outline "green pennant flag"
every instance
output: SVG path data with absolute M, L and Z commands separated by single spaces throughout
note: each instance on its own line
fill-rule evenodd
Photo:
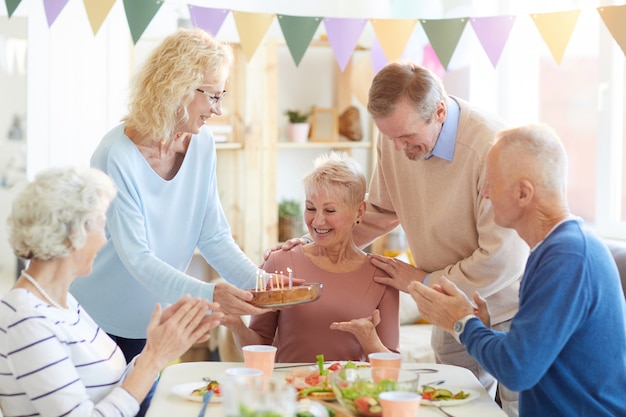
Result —
M 163 3 L 163 0 L 123 0 L 123 2 L 127 19 L 132 36 L 135 45 Z
M 426 20 L 420 19 L 423 28 L 429 40 L 443 67 L 447 69 L 451 58 L 457 46 L 468 20 L 467 18 L 456 18 L 454 19 Z
M 293 16 L 277 14 L 278 20 L 289 50 L 296 65 L 298 66 L 312 39 L 322 20 L 322 17 Z
M 21 0 L 6 0 L 6 5 L 8 13 L 8 17 L 10 18 L 18 6 L 21 2 Z

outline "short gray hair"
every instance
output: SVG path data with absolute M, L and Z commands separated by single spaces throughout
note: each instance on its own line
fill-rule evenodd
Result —
M 96 169 L 70 167 L 48 169 L 41 172 L 21 191 L 13 202 L 12 211 L 8 218 L 9 242 L 16 256 L 25 259 L 47 260 L 68 255 L 74 250 L 84 247 L 87 235 L 85 226 L 99 214 L 104 214 L 117 191 L 112 180 L 104 173 Z
M 321 155 L 314 161 L 314 169 L 302 179 L 303 180 L 306 194 L 319 192 L 320 190 L 331 191 L 340 191 L 346 202 L 356 206 L 365 200 L 366 186 L 366 180 L 365 175 L 360 165 L 352 158 L 344 152 L 332 151 Z
M 566 150 L 556 132 L 550 127 L 544 124 L 529 124 L 519 127 L 502 130 L 496 134 L 496 141 L 500 147 L 501 163 L 506 165 L 508 161 L 525 160 L 531 165 L 540 185 L 548 192 L 566 194 L 568 162 Z

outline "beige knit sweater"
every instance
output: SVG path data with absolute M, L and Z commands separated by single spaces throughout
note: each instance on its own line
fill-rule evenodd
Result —
M 379 137 L 377 153 L 378 161 L 370 185 L 367 210 L 364 220 L 355 230 L 355 241 L 361 246 L 390 231 L 400 223 L 405 231 L 410 249 L 417 267 L 431 274 L 427 285 L 433 286 L 443 274 L 457 284 L 470 298 L 476 289 L 487 300 L 493 325 L 509 319 L 517 312 L 519 285 L 529 248 L 514 230 L 501 228 L 494 223 L 491 202 L 481 196 L 481 190 L 485 180 L 484 167 L 487 153 L 493 142 L 495 132 L 505 126 L 500 121 L 472 107 L 465 101 L 455 98 L 460 106 L 460 115 L 452 163 L 434 156 L 428 160 L 410 161 L 402 151 L 395 151 L 391 140 L 383 136 Z

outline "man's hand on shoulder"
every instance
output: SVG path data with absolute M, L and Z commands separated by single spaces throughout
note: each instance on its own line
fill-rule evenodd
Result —
M 376 277 L 375 281 L 379 283 L 391 286 L 403 292 L 408 292 L 408 287 L 411 282 L 416 281 L 422 282 L 426 276 L 427 273 L 407 263 L 395 258 L 386 257 L 381 255 L 373 254 L 371 260 L 372 264 L 386 272 L 391 278 L 381 277 Z

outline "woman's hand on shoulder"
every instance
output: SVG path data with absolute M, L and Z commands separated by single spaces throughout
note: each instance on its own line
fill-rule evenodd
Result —
M 267 261 L 271 253 L 277 251 L 282 250 L 287 251 L 300 244 L 304 245 L 305 244 L 310 243 L 310 239 L 302 237 L 304 238 L 293 238 L 286 241 L 278 244 L 266 250 L 264 254 L 264 261 Z

